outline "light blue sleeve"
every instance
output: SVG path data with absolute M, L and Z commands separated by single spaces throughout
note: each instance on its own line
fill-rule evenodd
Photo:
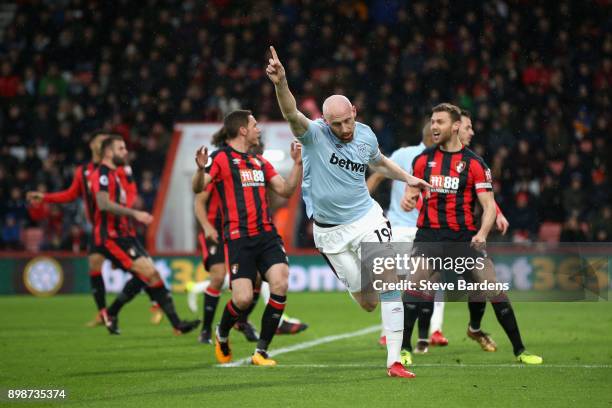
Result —
M 319 119 L 314 121 L 310 120 L 307 131 L 303 135 L 296 137 L 302 145 L 307 145 L 315 143 L 319 139 L 319 135 L 322 131 L 322 124 Z
M 410 148 L 399 148 L 391 155 L 390 159 L 399 166 L 410 174 L 413 174 L 412 167 L 412 161 L 414 157 L 413 150 Z
M 369 163 L 377 164 L 383 157 L 380 151 L 377 138 L 375 134 L 368 125 L 366 126 L 368 137 L 368 143 L 370 146 L 370 150 Z

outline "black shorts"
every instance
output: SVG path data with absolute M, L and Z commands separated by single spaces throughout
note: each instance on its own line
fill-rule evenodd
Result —
M 476 232 L 472 231 L 455 231 L 447 229 L 423 229 L 419 228 L 416 234 L 412 250 L 412 256 L 422 256 L 430 258 L 457 258 L 461 257 L 465 258 L 469 257 L 475 259 L 481 257 L 486 257 L 485 253 L 475 249 L 471 245 L 471 241 Z
M 122 238 L 110 239 L 106 239 L 101 248 L 103 255 L 112 262 L 114 266 L 122 268 L 126 271 L 131 270 L 133 261 L 141 257 L 149 257 L 149 255 L 139 241 L 133 237 L 120 237 Z
M 95 245 L 95 241 L 93 233 L 89 233 L 87 239 L 87 251 L 88 255 L 97 254 L 104 254 L 104 251 L 102 246 Z
M 210 240 L 205 239 L 204 233 L 200 232 L 198 235 L 198 240 L 200 245 L 202 260 L 202 262 L 206 270 L 209 271 L 212 266 L 216 264 L 225 264 L 225 249 L 221 234 L 219 234 L 219 241 L 220 242 L 216 243 Z
M 288 264 L 288 259 L 285 252 L 281 237 L 275 232 L 265 232 L 253 237 L 247 237 L 226 241 L 225 246 L 228 261 L 227 264 L 230 276 L 230 280 L 241 278 L 249 278 L 254 285 L 259 271 L 263 280 L 265 280 L 264 274 L 272 266 L 279 263 Z

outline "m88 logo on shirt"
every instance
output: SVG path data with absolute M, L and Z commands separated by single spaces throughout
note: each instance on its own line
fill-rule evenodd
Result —
M 431 191 L 432 192 L 447 194 L 456 194 L 459 187 L 459 177 L 446 176 L 442 175 L 431 175 L 429 182 L 432 186 Z
M 256 187 L 265 185 L 265 179 L 263 170 L 247 169 L 243 169 L 245 170 L 240 170 L 241 182 L 243 187 Z

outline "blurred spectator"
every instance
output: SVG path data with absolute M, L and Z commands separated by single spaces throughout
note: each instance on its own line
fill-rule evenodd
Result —
M 527 192 L 519 192 L 516 197 L 514 206 L 508 211 L 507 217 L 510 221 L 510 233 L 511 231 L 513 241 L 519 242 L 530 241 L 534 239 L 537 233 L 538 225 L 538 217 L 537 212 L 532 204 L 532 200 Z
M 536 220 L 563 222 L 573 210 L 580 210 L 580 220 L 592 220 L 610 198 L 610 86 L 612 82 L 612 40 L 606 2 L 561 2 L 554 3 L 488 2 L 475 4 L 471 2 L 423 1 L 296 2 L 279 0 L 192 2 L 182 7 L 174 0 L 150 0 L 144 8 L 139 2 L 105 2 L 83 1 L 19 2 L 14 18 L 5 28 L 0 50 L 0 227 L 5 227 L 10 213 L 13 227 L 27 224 L 28 217 L 22 197 L 24 190 L 42 182 L 52 191 L 68 185 L 71 167 L 88 159 L 84 147 L 97 129 L 120 132 L 127 140 L 145 208 L 152 208 L 173 125 L 178 121 L 218 121 L 230 110 L 247 107 L 263 120 L 282 120 L 273 89 L 264 73 L 266 44 L 274 44 L 284 62 L 299 107 L 312 118 L 319 117 L 322 100 L 331 93 L 344 92 L 354 101 L 360 119 L 377 130 L 381 147 L 387 154 L 403 145 L 417 143 L 422 119 L 427 117 L 433 105 L 448 99 L 471 111 L 476 137 L 473 147 L 492 167 L 498 200 L 520 218 L 508 217 L 512 226 L 533 218 L 536 204 Z M 70 235 L 68 227 L 76 219 L 72 208 L 66 205 L 60 240 L 48 245 L 58 245 Z M 528 192 L 529 205 L 525 208 L 520 192 Z M 574 188 L 579 173 L 581 194 Z M 68 3 L 72 13 L 62 13 Z M 307 223 L 298 229 L 307 233 Z M 594 236 L 594 224 L 587 236 Z

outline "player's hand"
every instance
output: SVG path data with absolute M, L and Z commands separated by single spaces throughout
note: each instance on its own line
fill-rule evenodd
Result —
M 505 216 L 500 212 L 497 216 L 496 219 L 496 226 L 499 231 L 501 231 L 502 235 L 505 235 L 509 227 L 509 223 Z
M 402 210 L 407 212 L 411 211 L 416 207 L 420 193 L 420 191 L 413 188 L 407 187 L 405 193 L 400 202 L 400 206 Z
M 292 142 L 291 146 L 290 155 L 292 159 L 296 165 L 301 165 L 302 163 L 302 145 L 298 142 Z
M 406 182 L 410 186 L 418 188 L 423 191 L 425 192 L 425 197 L 429 199 L 431 185 L 424 180 L 411 175 L 410 174 Z
M 270 46 L 271 57 L 268 62 L 268 66 L 266 68 L 266 73 L 269 79 L 276 85 L 282 82 L 286 77 L 284 68 L 280 61 L 276 52 L 273 46 Z
M 206 147 L 202 146 L 196 151 L 195 160 L 197 165 L 199 169 L 204 169 L 206 166 L 208 162 L 208 150 Z
M 486 237 L 480 233 L 476 233 L 478 234 L 474 235 L 471 241 L 471 246 L 475 249 L 480 251 L 484 251 L 486 248 Z
M 42 201 L 44 197 L 44 193 L 36 191 L 30 191 L 26 193 L 26 200 L 29 202 L 33 202 L 38 203 Z
M 206 222 L 203 226 L 205 238 L 206 239 L 218 244 L 219 242 L 219 235 L 216 228 L 211 224 Z
M 141 211 L 136 211 L 135 215 L 134 213 L 134 218 L 139 222 L 145 225 L 149 225 L 153 220 L 153 216 L 147 212 Z

